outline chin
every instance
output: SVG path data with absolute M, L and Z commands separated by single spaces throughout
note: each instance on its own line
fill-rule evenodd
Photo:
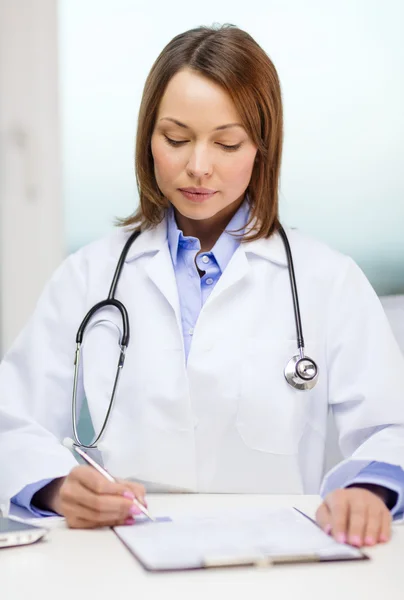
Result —
M 202 220 L 209 219 L 213 217 L 223 209 L 221 208 L 216 208 L 200 205 L 191 206 L 187 205 L 180 205 L 175 207 L 182 216 L 190 219 L 197 220 Z

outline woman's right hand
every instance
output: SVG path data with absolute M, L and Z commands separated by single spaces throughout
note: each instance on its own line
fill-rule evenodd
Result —
M 125 480 L 119 480 L 115 483 L 108 480 L 90 466 L 83 465 L 73 468 L 67 477 L 56 479 L 43 488 L 36 496 L 35 503 L 39 506 L 53 511 L 64 516 L 70 528 L 93 528 L 107 526 L 114 526 L 134 523 L 134 516 L 141 514 L 140 510 L 133 502 L 134 497 L 146 507 L 145 496 L 145 489 L 143 485 Z

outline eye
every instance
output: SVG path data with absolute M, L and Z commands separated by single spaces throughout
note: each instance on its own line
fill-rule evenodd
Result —
M 164 135 L 164 137 L 168 144 L 174 147 L 178 147 L 188 142 L 186 141 L 180 141 L 174 140 L 170 138 L 166 135 Z M 217 144 L 222 147 L 225 151 L 229 151 L 229 152 L 238 150 L 241 147 L 242 143 L 241 143 L 234 145 L 227 145 L 219 143 Z
M 169 144 L 175 147 L 181 145 L 188 142 L 184 141 L 179 141 L 173 140 L 165 135 L 164 136 L 164 137 L 168 144 Z
M 240 142 L 239 144 L 233 145 L 218 144 L 224 149 L 227 151 L 234 151 L 238 150 L 241 146 L 242 145 Z

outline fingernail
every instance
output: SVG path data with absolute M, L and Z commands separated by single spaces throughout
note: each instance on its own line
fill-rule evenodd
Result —
M 128 517 L 124 522 L 125 525 L 132 525 L 136 522 L 135 521 L 132 517 Z
M 382 543 L 386 543 L 388 541 L 388 537 L 386 535 L 382 534 L 381 534 L 379 538 L 379 541 Z
M 142 514 L 142 512 L 138 506 L 134 504 L 132 504 L 132 506 L 130 508 L 130 513 L 133 515 L 138 515 Z
M 365 544 L 371 546 L 375 544 L 375 541 L 373 537 L 371 536 L 366 536 L 364 542 L 365 540 Z
M 338 533 L 336 536 L 336 538 L 337 542 L 341 543 L 345 543 L 346 541 L 346 535 L 343 533 Z
M 324 527 L 323 531 L 328 535 L 330 534 L 331 530 L 332 529 L 331 524 L 326 524 Z
M 134 498 L 134 497 L 133 493 L 129 491 L 125 491 L 123 494 L 124 497 L 128 499 L 133 500 Z
M 361 538 L 357 535 L 352 535 L 354 536 L 350 536 L 349 540 L 350 544 L 356 546 L 360 546 L 361 544 Z

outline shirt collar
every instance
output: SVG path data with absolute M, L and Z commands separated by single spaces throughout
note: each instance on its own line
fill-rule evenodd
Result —
M 182 231 L 178 229 L 173 208 L 171 204 L 170 205 L 167 212 L 167 237 L 168 245 L 170 250 L 172 261 L 174 266 L 176 266 L 177 262 L 178 249 L 180 238 Z
M 223 272 L 241 241 L 239 241 L 249 217 L 249 205 L 248 200 L 244 200 L 216 242 L 211 251 L 215 258 L 222 273 Z M 171 205 L 168 210 L 167 219 L 167 238 L 173 263 L 176 267 L 179 248 L 189 245 L 193 249 L 200 250 L 200 244 L 198 239 L 191 236 L 184 236 L 182 231 L 178 229 L 173 208 Z
M 155 254 L 161 250 L 168 241 L 168 215 L 158 224 L 152 228 L 145 229 L 132 245 L 127 254 L 125 262 L 129 262 L 137 258 L 146 254 Z M 258 240 L 243 243 L 242 245 L 246 254 L 250 253 L 261 257 L 271 261 L 276 264 L 283 266 L 287 266 L 287 260 L 284 246 L 280 234 L 276 232 L 268 238 L 262 238 Z M 237 229 L 238 227 L 233 223 L 233 219 L 237 220 L 236 213 L 226 229 Z M 125 238 L 130 235 L 131 229 L 124 229 L 125 234 Z M 287 229 L 288 238 L 293 237 L 293 231 Z M 242 211 L 246 208 L 243 203 L 238 212 Z M 178 253 L 178 235 L 177 240 L 177 244 L 173 246 Z M 119 236 L 119 243 L 118 250 L 123 242 Z M 175 230 L 179 231 L 174 218 Z M 233 240 L 237 242 L 237 237 L 231 236 Z M 254 228 L 254 221 L 250 226 Z M 251 230 L 249 225 L 248 230 Z

